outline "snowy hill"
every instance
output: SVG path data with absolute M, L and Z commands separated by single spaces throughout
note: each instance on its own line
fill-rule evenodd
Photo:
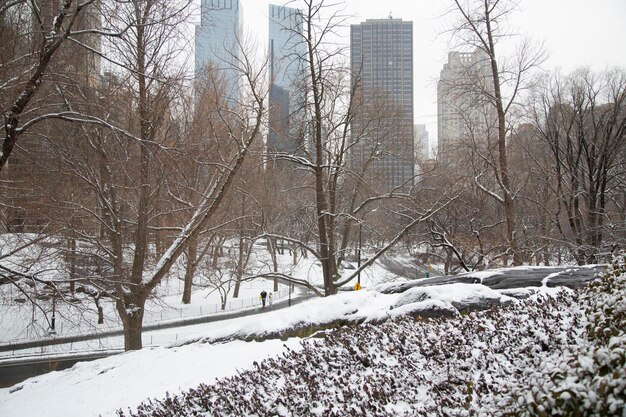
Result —
M 374 325 L 349 326 L 320 335 L 321 339 L 306 341 L 300 348 L 255 364 L 254 368 L 209 385 L 202 385 L 183 394 L 145 403 L 127 414 L 119 410 L 119 416 L 193 415 L 222 416 L 248 415 L 390 416 L 545 415 L 625 416 L 626 411 L 626 267 L 625 257 L 581 294 L 566 289 L 539 293 L 524 301 L 508 303 L 500 308 L 450 318 L 421 321 L 405 318 Z M 418 297 L 405 296 L 400 305 L 424 302 L 423 291 Z M 480 298 L 480 290 L 464 298 Z M 459 299 L 464 291 L 457 290 L 452 298 Z
M 553 370 L 562 368 L 566 357 L 578 357 L 592 373 L 601 367 L 604 357 L 593 352 L 607 352 L 623 362 L 626 340 L 623 329 L 599 347 L 586 333 L 589 321 L 584 312 L 597 298 L 587 296 L 581 305 L 577 291 L 544 287 L 528 289 L 523 301 L 478 284 L 457 284 L 415 288 L 400 294 L 384 294 L 373 289 L 312 300 L 285 310 L 195 328 L 199 333 L 169 347 L 149 349 L 76 365 L 71 370 L 50 373 L 0 391 L 0 416 L 112 416 L 116 409 L 133 410 L 134 415 L 193 415 L 194 411 L 212 415 L 444 415 L 467 415 L 469 411 L 481 414 L 516 406 L 518 400 L 525 410 L 550 398 L 550 391 L 530 392 L 527 397 L 511 398 L 510 392 L 523 392 L 533 385 L 542 386 Z M 414 321 L 406 316 L 424 315 L 433 309 L 443 309 L 450 318 Z M 483 308 L 486 300 L 500 307 L 486 311 L 460 314 L 457 307 L 474 304 Z M 623 325 L 624 293 L 619 291 L 601 304 L 622 306 L 621 321 L 612 321 Z M 314 337 L 277 339 L 291 333 L 305 334 L 340 325 L 338 329 L 314 333 Z M 624 387 L 626 377 L 622 372 L 608 382 L 618 390 Z M 163 398 L 170 392 L 170 400 L 139 405 L 148 398 Z M 614 410 L 623 410 L 623 403 L 612 398 Z M 624 279 L 622 274 L 619 283 L 623 291 Z M 260 341 L 245 342 L 234 338 Z

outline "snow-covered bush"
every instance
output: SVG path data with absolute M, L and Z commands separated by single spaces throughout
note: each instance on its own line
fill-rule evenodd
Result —
M 434 416 L 623 415 L 626 378 L 624 374 L 624 262 L 623 258 L 583 293 L 565 289 L 549 295 L 536 294 L 525 300 L 446 319 L 418 319 L 404 318 L 383 323 L 347 326 L 324 333 L 324 337 L 303 341 L 303 348 L 256 364 L 255 368 L 178 395 L 171 395 L 163 400 L 149 400 L 128 414 L 120 410 L 118 416 L 305 416 Z
M 626 255 L 620 254 L 600 277 L 591 283 L 584 292 L 583 303 L 586 307 L 586 322 L 585 333 L 586 339 L 573 346 L 569 346 L 560 359 L 541 368 L 529 378 L 530 385 L 536 385 L 529 396 L 519 397 L 520 403 L 525 405 L 527 415 L 553 416 L 626 416 Z

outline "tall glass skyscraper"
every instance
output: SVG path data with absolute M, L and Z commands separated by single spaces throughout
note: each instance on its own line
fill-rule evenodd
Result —
M 211 71 L 210 75 L 217 77 L 218 85 L 223 86 L 228 102 L 232 105 L 237 101 L 239 92 L 238 81 L 238 73 L 235 69 L 236 61 L 234 57 L 239 55 L 239 49 L 237 45 L 237 37 L 241 37 L 242 27 L 242 10 L 238 0 L 201 0 L 201 20 L 195 31 L 195 71 L 196 77 L 201 84 L 203 78 L 209 75 L 209 67 Z
M 363 107 L 359 111 L 358 116 L 352 124 L 353 139 L 360 141 L 353 149 L 353 164 L 364 164 L 370 159 L 374 177 L 388 189 L 401 186 L 408 187 L 413 186 L 414 168 L 414 152 L 413 123 L 414 114 L 413 97 L 413 25 L 411 21 L 390 18 L 388 19 L 369 19 L 362 23 L 351 26 L 351 66 L 353 83 L 360 81 Z
M 270 108 L 269 117 L 268 151 L 272 153 L 283 152 L 290 154 L 298 154 L 302 152 L 303 142 L 303 136 L 297 127 L 299 120 L 298 110 L 303 94 L 297 86 L 303 70 L 303 56 L 306 51 L 301 35 L 303 26 L 301 13 L 298 9 L 269 4 L 269 37 L 270 79 L 271 83 L 269 104 Z

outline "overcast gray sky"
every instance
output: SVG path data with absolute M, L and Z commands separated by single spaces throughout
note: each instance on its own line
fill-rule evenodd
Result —
M 543 41 L 550 57 L 544 66 L 548 69 L 560 67 L 564 73 L 580 66 L 590 66 L 598 71 L 613 66 L 626 67 L 626 0 L 520 0 L 520 10 L 511 23 L 514 27 L 538 41 Z M 368 18 L 386 18 L 391 14 L 396 18 L 413 21 L 414 39 L 414 79 L 415 123 L 427 124 L 432 146 L 436 137 L 436 83 L 441 69 L 446 60 L 450 37 L 440 33 L 444 28 L 445 23 L 441 16 L 453 0 L 345 0 L 345 12 L 352 16 L 349 23 L 358 23 Z M 246 31 L 253 34 L 263 48 L 267 48 L 268 26 L 268 4 L 285 4 L 281 1 L 257 0 L 240 0 L 244 10 L 244 20 Z M 344 39 L 349 44 L 349 32 L 346 28 Z

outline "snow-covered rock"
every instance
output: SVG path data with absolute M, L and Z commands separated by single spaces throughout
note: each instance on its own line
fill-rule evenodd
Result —
M 460 312 L 471 310 L 483 309 L 506 302 L 512 302 L 513 298 L 509 297 L 480 284 L 469 284 L 457 283 L 444 285 L 428 287 L 418 287 L 410 289 L 400 295 L 392 308 L 396 308 L 404 305 L 418 303 L 427 300 L 438 300 L 452 306 Z

